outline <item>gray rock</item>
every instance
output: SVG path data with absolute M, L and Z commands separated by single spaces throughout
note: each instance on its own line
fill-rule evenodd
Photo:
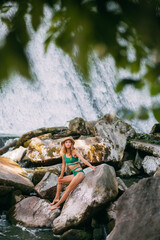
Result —
M 159 212 L 160 206 L 160 177 L 155 177 L 153 178 L 148 178 L 141 180 L 137 183 L 134 184 L 123 193 L 116 203 L 116 223 L 114 229 L 106 239 L 107 240 L 133 240 L 137 239 L 146 240 L 160 240 L 160 210 Z
M 32 176 L 32 180 L 35 185 L 39 183 L 47 172 L 50 172 L 56 174 L 58 176 L 60 175 L 61 171 L 62 164 L 60 163 L 61 164 L 56 164 L 51 166 L 41 167 L 39 167 L 35 168 Z M 26 170 L 28 174 L 30 174 L 30 170 L 24 169 Z M 32 172 L 31 173 L 32 175 Z
M 20 147 L 14 150 L 8 152 L 2 155 L 4 157 L 12 159 L 14 161 L 18 162 L 22 159 L 26 152 L 26 148 L 25 148 L 21 146 Z
M 115 201 L 114 203 L 110 203 L 110 204 L 107 208 L 106 210 L 107 218 L 109 221 L 114 220 L 115 222 L 116 218 L 116 206 Z
M 116 130 L 117 129 L 120 133 L 126 134 L 124 135 L 128 138 L 134 138 L 136 132 L 135 131 L 133 127 L 129 124 L 123 121 L 114 115 L 108 114 L 106 114 L 96 122 L 103 120 L 104 120 L 106 124 L 109 124 L 114 126 Z
M 54 220 L 53 225 L 53 229 L 54 233 L 58 234 L 63 232 L 70 228 L 75 227 L 84 222 L 94 214 L 99 208 L 99 207 L 103 207 L 106 203 L 110 201 L 116 197 L 118 193 L 118 186 L 115 174 L 114 168 L 105 164 L 103 164 L 97 167 L 94 171 L 88 173 L 80 184 L 71 192 L 64 205 L 60 216 Z
M 131 141 L 130 144 L 133 148 L 143 151 L 147 153 L 150 153 L 157 157 L 160 157 L 160 146 L 158 145 L 144 142 L 136 141 Z
M 134 162 L 134 165 L 139 171 L 142 167 L 142 163 L 143 159 L 140 155 L 138 151 L 139 150 L 137 150 Z
M 105 149 L 106 152 L 104 161 L 107 162 L 115 162 L 113 163 L 121 162 L 124 154 L 124 150 L 126 146 L 126 142 L 127 138 L 124 134 L 119 131 L 119 129 L 116 129 L 114 125 L 110 124 L 106 124 L 105 120 L 99 120 L 95 126 L 95 129 L 96 133 L 104 139 Z
M 69 127 L 68 127 L 71 132 L 75 132 L 81 135 L 91 135 L 93 130 L 92 129 L 91 125 L 86 121 L 83 118 L 79 118 L 77 117 L 75 118 L 69 122 Z
M 129 177 L 140 173 L 139 170 L 136 169 L 133 164 L 133 160 L 129 160 L 124 162 L 123 163 L 122 168 L 118 171 L 117 172 L 118 175 L 122 177 Z
M 157 171 L 160 166 L 160 158 L 155 157 L 151 156 L 146 156 L 143 161 L 142 164 L 145 174 L 146 173 L 151 176 L 152 175 Z
M 124 192 L 127 188 L 127 187 L 123 181 L 120 177 L 116 177 L 117 179 L 118 185 L 118 189 L 122 192 Z
M 35 186 L 35 189 L 39 196 L 43 198 L 48 199 L 50 201 L 52 201 L 56 193 L 57 185 L 57 179 L 58 179 L 57 175 L 53 174 L 54 173 L 47 172 L 40 182 Z
M 159 176 L 160 176 L 160 168 L 155 172 L 154 177 Z
M 38 198 L 38 197 L 33 196 L 31 197 L 26 198 L 19 202 L 8 211 L 8 217 L 9 221 L 13 224 L 18 224 L 30 227 L 51 227 L 52 225 L 53 220 L 60 214 L 60 210 L 58 209 L 57 209 L 53 211 L 49 210 L 50 206 L 50 205 L 46 200 Z
M 26 174 L 20 166 L 15 162 L 10 159 L 2 157 L 0 157 L 0 183 L 1 185 L 12 186 L 16 189 L 18 189 L 22 191 L 24 193 L 28 193 L 32 192 L 34 187 L 33 183 L 29 180 Z

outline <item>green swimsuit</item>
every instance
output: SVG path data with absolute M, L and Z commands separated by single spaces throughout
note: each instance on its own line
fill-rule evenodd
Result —
M 68 166 L 79 164 L 79 162 L 78 159 L 79 161 L 78 157 L 73 157 L 72 155 L 72 161 L 71 159 L 66 157 L 66 154 L 64 154 L 65 162 L 68 163 Z M 83 172 L 84 173 L 83 169 L 81 168 L 83 167 L 77 167 L 74 169 L 72 171 L 74 176 L 77 176 L 75 175 L 79 172 Z M 78 170 L 76 172 L 76 168 L 77 169 L 79 168 L 82 170 Z

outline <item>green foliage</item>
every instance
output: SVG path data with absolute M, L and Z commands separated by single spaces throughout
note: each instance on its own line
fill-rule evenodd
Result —
M 18 71 L 23 76 L 31 80 L 32 78 L 28 57 L 26 51 L 26 47 L 30 39 L 26 25 L 26 15 L 30 14 L 33 30 L 37 31 L 44 16 L 44 7 L 48 6 L 53 9 L 52 17 L 50 22 L 50 26 L 46 34 L 46 39 L 44 43 L 45 52 L 51 43 L 53 42 L 66 53 L 70 56 L 74 64 L 75 68 L 83 74 L 85 80 L 89 80 L 90 66 L 89 56 L 91 56 L 92 52 L 96 52 L 100 59 L 111 55 L 115 60 L 115 64 L 117 68 L 123 68 L 128 69 L 133 73 L 137 73 L 141 68 L 141 64 L 145 59 L 147 72 L 137 80 L 130 78 L 124 79 L 120 79 L 115 90 L 120 93 L 126 85 L 130 85 L 140 90 L 147 85 L 150 91 L 151 97 L 160 94 L 160 47 L 159 43 L 160 35 L 160 1 L 149 0 L 144 3 L 142 0 L 120 0 L 116 1 L 108 0 L 25 0 L 15 0 L 11 1 L 7 0 L 0 2 L 0 21 L 7 25 L 8 31 L 3 42 L 0 46 L 0 85 L 9 78 L 10 74 L 14 71 Z M 123 110 L 123 115 L 130 119 L 135 116 L 141 119 L 147 119 L 147 114 L 145 108 L 139 110 L 139 115 L 129 112 Z M 16 10 L 12 17 L 9 17 L 8 13 L 14 4 L 16 4 Z M 129 49 L 130 45 L 134 51 L 134 59 L 129 59 Z M 155 117 L 159 121 L 159 112 L 156 108 L 151 108 Z

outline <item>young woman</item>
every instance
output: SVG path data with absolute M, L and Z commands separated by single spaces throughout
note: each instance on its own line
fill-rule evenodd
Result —
M 52 205 L 53 206 L 49 209 L 51 210 L 55 209 L 60 207 L 60 206 L 66 199 L 72 190 L 74 190 L 79 183 L 84 179 L 85 175 L 84 171 L 83 170 L 78 161 L 78 159 L 79 159 L 85 163 L 88 166 L 94 170 L 97 168 L 93 166 L 87 161 L 81 155 L 74 147 L 75 142 L 73 138 L 71 137 L 67 137 L 62 141 L 61 146 L 62 144 L 62 167 L 60 177 L 58 178 L 57 189 L 56 195 L 53 201 L 50 205 Z M 64 176 L 63 177 L 66 165 L 66 164 L 66 162 L 71 170 L 72 170 L 73 174 L 73 175 Z M 59 198 L 63 183 L 70 183 L 67 187 L 61 199 L 59 199 Z

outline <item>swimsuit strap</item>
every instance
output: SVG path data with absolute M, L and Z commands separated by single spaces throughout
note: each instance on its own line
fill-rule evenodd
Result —
M 79 164 L 78 160 L 77 162 L 72 163 L 68 163 L 68 166 L 73 165 Z
M 73 171 L 77 169 L 80 168 L 82 169 L 82 167 L 78 167 L 72 170 Z

